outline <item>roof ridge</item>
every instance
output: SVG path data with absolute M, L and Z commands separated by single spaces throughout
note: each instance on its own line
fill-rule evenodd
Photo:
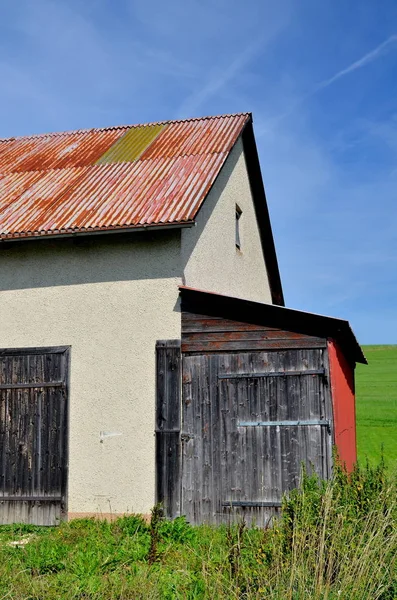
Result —
M 33 134 L 28 135 L 12 136 L 4 138 L 0 137 L 0 144 L 21 139 L 33 139 L 80 134 L 81 133 L 100 132 L 114 130 L 130 129 L 140 127 L 145 127 L 159 125 L 163 125 L 196 121 L 200 121 L 218 119 L 231 117 L 252 116 L 252 112 L 241 112 L 239 113 L 229 113 L 216 115 L 212 116 L 210 115 L 199 117 L 194 117 L 182 119 L 175 119 L 142 123 L 131 124 L 100 127 L 85 128 L 81 129 Z

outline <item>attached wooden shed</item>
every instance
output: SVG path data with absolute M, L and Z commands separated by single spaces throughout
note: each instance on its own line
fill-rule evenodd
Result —
M 332 470 L 332 446 L 336 445 L 340 457 L 349 471 L 356 460 L 354 370 L 356 362 L 367 362 L 347 321 L 294 310 L 278 306 L 258 303 L 181 287 L 182 340 L 159 341 L 157 345 L 157 499 L 163 502 L 169 517 L 185 515 L 190 523 L 220 523 L 241 518 L 262 525 L 279 510 L 283 494 L 298 485 L 302 463 L 324 478 L 330 477 Z

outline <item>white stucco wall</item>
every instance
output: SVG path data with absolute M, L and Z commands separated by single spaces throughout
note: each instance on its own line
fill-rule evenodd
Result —
M 184 268 L 184 281 L 186 285 L 210 291 L 268 303 L 272 302 L 268 278 L 262 250 L 241 140 L 238 140 L 199 213 L 195 227 L 182 230 L 182 261 Z M 240 219 L 241 251 L 235 247 L 235 208 L 237 203 L 243 213 Z
M 148 237 L 131 236 L 130 241 L 122 241 L 115 236 L 100 238 L 94 235 L 90 242 L 77 245 L 65 241 L 31 242 L 0 249 L 0 348 L 71 345 L 71 365 L 69 445 L 69 495 L 68 510 L 72 513 L 118 513 L 129 511 L 148 513 L 153 505 L 155 489 L 154 421 L 155 399 L 155 340 L 180 338 L 180 315 L 175 308 L 177 303 L 180 268 L 180 232 Z M 100 431 L 122 433 L 100 443 Z

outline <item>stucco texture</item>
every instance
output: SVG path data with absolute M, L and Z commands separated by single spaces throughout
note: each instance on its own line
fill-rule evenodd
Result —
M 176 232 L 168 235 L 132 237 L 127 240 L 93 238 L 90 242 L 76 246 L 69 242 L 27 242 L 0 252 L 0 348 L 71 345 L 70 386 L 68 508 L 68 512 L 95 513 L 149 512 L 154 503 L 155 475 L 154 449 L 155 345 L 157 339 L 180 338 L 180 316 L 177 311 L 180 234 Z M 104 432 L 121 434 L 107 437 L 101 443 L 99 434 Z
M 260 239 L 246 166 L 242 143 L 239 139 L 234 147 L 200 211 L 196 220 L 196 226 L 190 229 L 182 230 L 182 257 L 184 281 L 186 285 L 213 292 L 240 297 L 248 300 L 272 303 L 269 283 Z M 241 249 L 236 249 L 235 230 L 235 211 L 236 203 L 242 211 L 240 226 Z

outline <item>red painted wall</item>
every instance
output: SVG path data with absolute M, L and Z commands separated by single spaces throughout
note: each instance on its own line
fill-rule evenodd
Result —
M 335 341 L 330 340 L 328 343 L 333 409 L 334 415 L 334 428 L 335 444 L 338 450 L 340 460 L 345 464 L 348 471 L 351 471 L 357 458 L 356 447 L 356 430 L 355 407 L 354 376 L 354 370 L 353 366 L 349 364 Z

